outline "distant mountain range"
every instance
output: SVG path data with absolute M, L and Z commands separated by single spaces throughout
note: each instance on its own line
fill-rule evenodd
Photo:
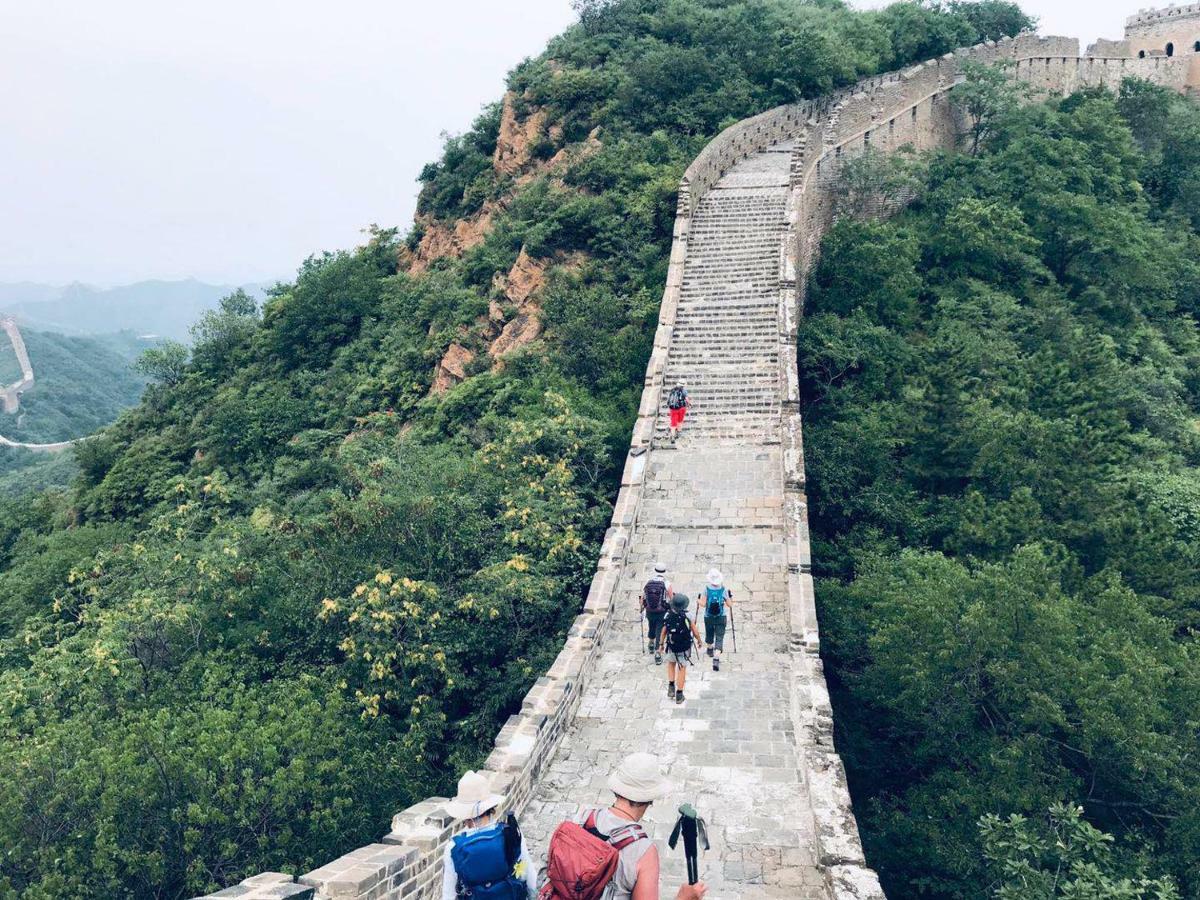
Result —
M 70 334 L 109 334 L 120 331 L 132 331 L 136 334 L 187 340 L 189 327 L 207 310 L 215 308 L 220 299 L 239 286 L 209 284 L 189 279 L 180 281 L 145 281 L 119 287 L 103 288 L 77 283 L 66 286 L 55 286 L 32 283 L 0 283 L 0 314 L 13 314 L 21 326 Z M 257 298 L 264 296 L 265 283 L 240 286 Z

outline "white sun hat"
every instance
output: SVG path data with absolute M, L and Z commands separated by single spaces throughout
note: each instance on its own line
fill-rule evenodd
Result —
M 657 562 L 654 566 L 654 571 L 659 574 L 664 574 L 667 572 L 667 568 L 665 564 L 661 562 Z
M 720 571 L 714 568 L 709 571 L 707 576 L 708 584 L 714 587 L 721 587 L 723 584 L 723 577 Z
M 446 803 L 446 811 L 456 819 L 464 819 L 475 818 L 493 809 L 505 801 L 505 796 L 492 792 L 485 776 L 475 771 L 468 771 L 458 780 L 457 795 Z
M 650 753 L 634 753 L 623 760 L 618 768 L 608 779 L 608 788 L 619 796 L 636 803 L 646 803 L 661 799 L 671 789 L 671 782 L 662 776 L 657 758 Z

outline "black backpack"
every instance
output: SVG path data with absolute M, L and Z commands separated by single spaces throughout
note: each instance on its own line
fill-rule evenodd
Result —
M 679 387 L 673 387 L 668 395 L 667 404 L 669 409 L 678 409 L 683 408 L 686 404 L 686 393 L 684 389 Z
M 668 607 L 666 600 L 666 586 L 664 581 L 660 579 L 652 579 L 644 585 L 643 594 L 647 611 L 654 614 L 665 612 Z
M 686 614 L 673 610 L 666 615 L 664 623 L 667 633 L 666 646 L 671 653 L 682 654 L 689 652 L 692 645 L 692 634 Z

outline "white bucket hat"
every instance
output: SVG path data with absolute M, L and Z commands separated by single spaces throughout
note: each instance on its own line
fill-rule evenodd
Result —
M 721 587 L 723 584 L 723 577 L 720 571 L 714 568 L 709 571 L 707 576 L 708 584 L 714 587 Z
M 608 779 L 608 788 L 619 796 L 636 803 L 648 803 L 662 798 L 671 789 L 671 783 L 661 775 L 659 763 L 656 757 L 648 753 L 634 753 L 623 760 L 618 768 Z
M 446 803 L 446 811 L 456 819 L 464 819 L 475 818 L 493 809 L 505 801 L 506 796 L 491 792 L 487 779 L 480 773 L 473 771 L 468 771 L 458 780 L 457 795 Z

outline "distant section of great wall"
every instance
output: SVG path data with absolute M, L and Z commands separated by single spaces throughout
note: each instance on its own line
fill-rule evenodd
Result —
M 718 900 L 799 897 L 827 900 L 879 900 L 884 894 L 863 853 L 844 772 L 833 741 L 833 718 L 820 657 L 807 515 L 796 339 L 809 273 L 835 213 L 834 199 L 845 162 L 866 152 L 951 147 L 964 128 L 948 94 L 963 78 L 964 63 L 1002 64 L 1042 96 L 1090 86 L 1116 87 L 1128 75 L 1186 91 L 1191 60 L 1178 54 L 1080 56 L 1074 39 L 1025 35 L 958 51 L 818 99 L 771 110 L 730 127 L 710 143 L 688 169 L 681 184 L 665 294 L 627 462 L 591 589 L 559 655 L 500 731 L 482 773 L 524 821 L 535 858 L 544 858 L 548 830 L 582 805 L 604 799 L 604 775 L 620 756 L 634 749 L 653 750 L 669 767 L 679 790 L 652 810 L 645 823 L 654 839 L 665 840 L 673 817 L 672 803 L 691 799 L 709 819 L 713 848 L 702 862 L 702 875 Z M 389 835 L 302 876 L 266 872 L 211 896 L 332 900 L 430 900 L 440 891 L 442 854 L 456 827 L 442 799 L 435 796 L 395 815 Z M 655 560 L 664 560 L 685 589 L 695 588 L 708 565 L 721 567 L 735 593 L 744 653 L 726 657 L 729 670 L 689 680 L 687 707 L 675 708 L 660 691 L 662 673 L 639 658 L 638 589 Z M 677 376 L 686 379 L 699 405 L 677 446 L 663 441 L 666 391 Z M 663 896 L 671 896 L 679 881 L 678 860 L 667 858 Z
M 34 374 L 23 338 L 13 317 L 2 317 L 0 321 L 0 326 L 7 334 L 23 376 L 16 382 L 0 390 L 0 402 L 4 413 L 14 414 L 19 410 L 20 395 L 34 383 Z
M 23 375 L 20 380 L 0 390 L 0 407 L 5 414 L 14 415 L 20 410 L 20 396 L 34 384 L 34 371 L 21 333 L 13 317 L 2 317 L 0 321 L 0 326 L 7 334 Z M 0 447 L 18 448 L 37 452 L 50 453 L 62 451 L 71 446 L 76 441 L 67 441 L 48 443 L 29 443 L 13 441 L 0 435 Z

